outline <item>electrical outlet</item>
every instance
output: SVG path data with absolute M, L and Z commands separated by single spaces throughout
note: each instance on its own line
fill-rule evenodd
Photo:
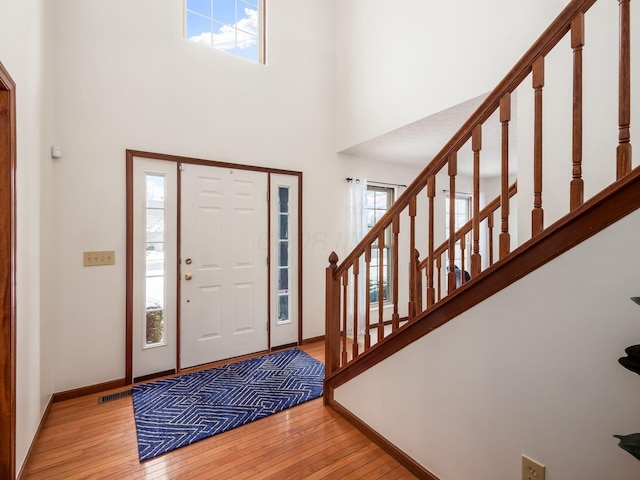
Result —
M 522 458 L 522 480 L 545 480 L 545 466 L 523 455 Z
M 83 266 L 92 266 L 111 265 L 115 265 L 115 251 L 84 251 L 83 254 Z

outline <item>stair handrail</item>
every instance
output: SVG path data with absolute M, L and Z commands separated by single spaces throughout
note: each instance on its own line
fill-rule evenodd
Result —
M 393 218 L 408 206 L 411 199 L 425 188 L 428 178 L 438 173 L 446 164 L 451 153 L 460 149 L 471 137 L 474 128 L 487 120 L 498 107 L 501 99 L 504 95 L 512 93 L 532 71 L 534 61 L 539 57 L 548 54 L 570 29 L 573 18 L 580 13 L 584 13 L 598 0 L 572 0 L 563 10 L 509 72 L 488 95 L 452 137 L 410 184 L 375 225 L 343 260 L 333 272 L 336 279 L 347 270 L 356 258 L 364 253 L 367 246 L 374 242 L 382 230 L 390 226 Z
M 582 56 L 585 14 L 597 0 L 572 0 L 454 134 L 340 264 L 336 252 L 331 253 L 326 271 L 326 337 L 325 370 L 327 379 L 344 370 L 351 361 L 359 360 L 359 366 L 372 363 L 371 349 L 381 347 L 385 344 L 405 345 L 395 334 L 401 328 L 430 331 L 431 327 L 420 327 L 430 311 L 440 305 L 443 285 L 448 298 L 464 282 L 456 268 L 456 241 L 472 232 L 471 248 L 459 244 L 462 258 L 469 256 L 471 268 L 469 291 L 476 289 L 475 278 L 486 277 L 485 271 L 500 269 L 512 258 L 509 214 L 511 197 L 516 194 L 517 184 L 509 185 L 509 133 L 511 117 L 512 95 L 530 74 L 534 94 L 533 157 L 533 208 L 531 212 L 531 240 L 524 243 L 532 245 L 555 227 L 544 225 L 542 198 L 543 183 L 542 118 L 545 57 L 569 32 L 573 54 L 572 156 L 572 178 L 569 191 L 569 213 L 579 211 L 584 204 L 584 183 L 582 179 Z M 631 173 L 630 115 L 630 0 L 618 0 L 620 15 L 618 105 L 618 145 L 616 149 L 616 181 L 619 186 Z M 500 189 L 499 197 L 480 210 L 480 156 L 482 149 L 482 127 L 494 113 L 499 113 L 502 131 Z M 455 201 L 458 154 L 468 142 L 473 152 L 473 187 L 471 220 L 459 229 L 455 225 Z M 435 246 L 434 219 L 436 192 L 436 176 L 441 173 L 449 177 L 449 188 L 445 191 L 449 204 L 447 241 Z M 402 294 L 408 293 L 407 316 L 399 309 L 399 271 L 402 267 L 398 258 L 401 216 L 407 212 L 410 227 L 408 239 L 408 277 L 403 277 Z M 493 221 L 482 222 L 499 208 L 501 212 L 497 263 L 492 262 L 493 244 L 489 249 L 489 266 L 483 268 L 481 230 L 493 235 Z M 428 251 L 422 261 L 416 243 L 417 198 L 426 190 L 428 229 Z M 365 293 L 364 316 L 359 309 L 360 281 L 369 287 L 377 287 L 377 300 Z M 446 275 L 442 275 L 442 255 L 447 252 Z M 332 397 L 331 388 L 325 390 L 325 401 Z M 376 302 L 377 321 L 372 318 Z M 389 293 L 389 300 L 386 305 L 382 298 Z M 426 289 L 421 281 L 426 274 Z M 431 323 L 441 325 L 444 319 Z M 377 333 L 377 341 L 370 333 Z

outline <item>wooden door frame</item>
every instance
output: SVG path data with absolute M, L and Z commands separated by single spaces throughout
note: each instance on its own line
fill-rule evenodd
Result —
M 302 172 L 230 163 L 142 151 L 126 149 L 126 315 L 125 336 L 125 384 L 133 384 L 133 299 L 134 231 L 133 198 L 134 188 L 133 175 L 135 158 L 143 158 L 167 161 L 176 163 L 195 164 L 236 169 L 247 170 L 278 174 L 298 176 L 298 237 L 299 241 L 298 256 L 298 345 L 303 344 L 302 317 L 303 296 L 302 291 L 303 265 L 302 261 L 303 191 Z M 177 320 L 176 371 L 180 371 L 179 359 L 180 325 L 180 312 L 178 303 L 177 308 Z M 178 223 L 178 253 L 180 248 L 180 221 Z M 180 178 L 178 174 L 177 194 L 180 199 Z M 270 317 L 270 295 L 269 293 L 267 309 Z M 270 281 L 270 275 L 268 275 L 268 291 L 271 292 Z M 269 331 L 268 344 L 270 350 L 270 330 Z M 178 297 L 180 293 L 180 285 L 178 281 Z M 180 208 L 178 204 L 178 216 L 180 216 Z M 268 223 L 270 223 L 269 210 L 268 211 Z M 178 264 L 178 272 L 180 272 L 180 265 Z M 270 321 L 268 327 L 270 329 Z
M 4 66 L 0 62 L 0 277 L 0 375 L 1 379 L 0 394 L 0 478 L 15 479 L 16 465 L 16 291 L 16 182 L 15 178 L 16 168 L 16 117 L 15 84 Z

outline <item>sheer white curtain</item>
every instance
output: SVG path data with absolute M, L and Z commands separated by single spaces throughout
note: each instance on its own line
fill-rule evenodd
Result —
M 345 230 L 347 233 L 347 253 L 351 251 L 357 245 L 367 232 L 367 220 L 366 216 L 367 194 L 367 181 L 364 179 L 352 179 L 349 184 L 349 194 L 348 205 L 347 226 Z M 365 283 L 366 274 L 365 269 L 364 256 L 360 260 L 357 297 L 358 295 L 357 330 L 357 334 L 364 334 L 365 326 L 366 304 L 366 293 L 368 289 Z M 349 334 L 353 335 L 354 325 L 354 321 L 353 317 L 354 311 L 354 299 L 353 284 L 351 281 L 348 297 L 348 320 L 347 330 Z

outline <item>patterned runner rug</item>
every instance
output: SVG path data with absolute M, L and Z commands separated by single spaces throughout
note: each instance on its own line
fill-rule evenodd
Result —
M 144 461 L 178 448 L 226 431 L 321 396 L 323 387 L 324 365 L 299 349 L 291 349 L 219 367 L 139 385 L 133 386 L 133 403 L 140 461 Z

